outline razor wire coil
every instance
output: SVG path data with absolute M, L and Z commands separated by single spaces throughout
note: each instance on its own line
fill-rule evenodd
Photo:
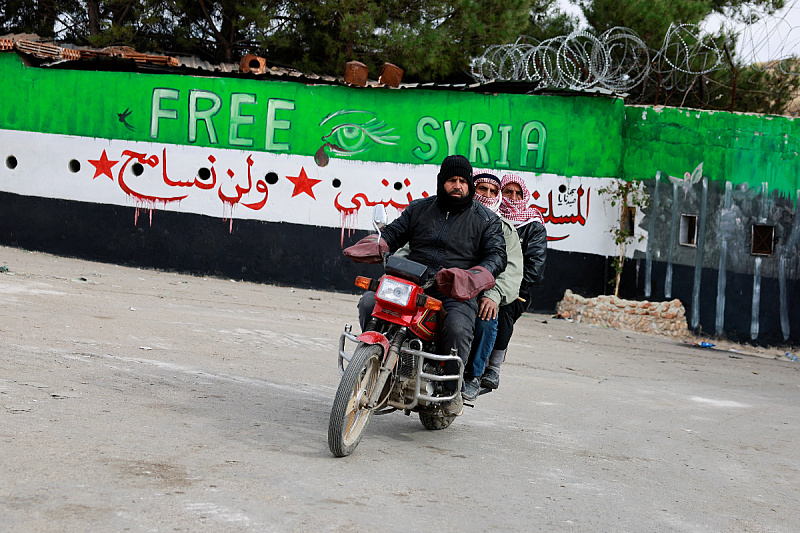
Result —
M 541 85 L 557 89 L 578 89 L 600 88 L 616 93 L 629 92 L 640 84 L 653 82 L 668 90 L 686 91 L 700 77 L 725 67 L 726 57 L 723 47 L 735 44 L 712 36 L 695 24 L 671 23 L 661 47 L 656 50 L 648 48 L 644 41 L 630 28 L 614 27 L 597 36 L 585 30 L 577 30 L 565 36 L 560 36 L 541 41 L 522 36 L 513 44 L 489 46 L 482 55 L 472 58 L 470 64 L 472 77 L 478 83 L 500 80 L 509 81 L 537 82 Z M 750 57 L 753 68 L 764 70 L 768 68 L 776 69 L 788 75 L 800 75 L 800 66 L 794 58 L 787 56 L 764 63 L 756 63 Z M 752 41 L 758 37 L 748 33 L 749 27 L 735 36 Z M 779 50 L 780 54 L 786 54 L 788 38 L 795 28 L 791 28 Z M 759 42 L 762 49 L 768 35 Z M 772 32 L 776 31 L 773 26 L 768 26 Z

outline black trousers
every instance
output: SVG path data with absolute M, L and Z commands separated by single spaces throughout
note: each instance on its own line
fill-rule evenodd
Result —
M 498 330 L 494 346 L 494 350 L 506 350 L 513 333 L 515 323 L 527 308 L 528 303 L 518 299 L 508 304 L 500 307 L 498 313 Z

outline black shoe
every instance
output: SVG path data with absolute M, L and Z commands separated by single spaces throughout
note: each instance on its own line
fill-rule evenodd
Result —
M 441 404 L 442 408 L 442 411 L 445 416 L 460 416 L 463 412 L 463 405 L 464 407 L 463 399 L 461 394 L 456 394 L 454 398 L 448 401 Z
M 471 378 L 465 378 L 463 385 L 461 394 L 462 394 L 464 400 L 469 401 L 473 401 L 478 397 L 481 387 L 479 378 L 473 377 Z
M 483 374 L 480 381 L 480 386 L 491 389 L 497 389 L 499 386 L 499 372 L 492 368 L 487 368 Z

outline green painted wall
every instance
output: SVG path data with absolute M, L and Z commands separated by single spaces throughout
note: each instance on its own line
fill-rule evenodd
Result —
M 683 109 L 628 106 L 626 110 L 624 137 L 623 176 L 630 179 L 648 179 L 654 177 L 659 170 L 673 176 L 682 177 L 703 162 L 703 174 L 713 181 L 731 181 L 734 185 L 747 184 L 754 188 L 768 182 L 770 191 L 776 190 L 791 198 L 800 187 L 800 122 L 787 117 L 750 115 L 737 113 L 699 111 Z
M 327 142 L 329 155 L 365 161 L 416 164 L 439 162 L 450 153 L 466 154 L 476 166 L 573 176 L 617 176 L 621 162 L 624 106 L 621 100 L 604 98 L 477 94 L 451 91 L 364 89 L 244 79 L 26 68 L 14 53 L 0 55 L 0 128 L 115 139 L 267 151 L 299 155 L 315 155 Z M 346 149 L 337 155 L 330 144 Z
M 467 155 L 475 166 L 560 175 L 652 179 L 658 171 L 680 177 L 703 163 L 703 173 L 712 180 L 759 186 L 766 181 L 771 189 L 793 197 L 800 186 L 800 122 L 784 117 L 694 111 L 684 109 L 625 106 L 620 99 L 585 96 L 543 96 L 478 94 L 456 91 L 365 89 L 245 79 L 27 68 L 15 53 L 0 54 L 0 128 L 102 138 L 252 150 L 311 156 L 324 151 L 328 156 L 379 163 L 384 162 L 407 164 L 438 163 L 451 152 Z

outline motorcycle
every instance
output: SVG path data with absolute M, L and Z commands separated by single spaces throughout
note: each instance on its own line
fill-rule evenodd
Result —
M 338 368 L 342 375 L 331 410 L 328 432 L 329 450 L 337 457 L 349 456 L 357 447 L 373 415 L 402 411 L 407 415 L 416 411 L 423 426 L 430 431 L 449 428 L 456 416 L 443 414 L 442 406 L 460 394 L 463 381 L 464 363 L 454 350 L 445 355 L 435 354 L 442 302 L 423 293 L 434 282 L 425 279 L 426 266 L 395 255 L 383 258 L 385 274 L 377 280 L 361 276 L 356 277 L 356 286 L 375 293 L 375 304 L 369 324 L 359 336 L 352 333 L 352 326 L 346 325 L 339 341 Z M 386 223 L 385 211 L 376 208 L 372 224 L 378 232 L 376 244 L 380 242 L 381 229 Z M 357 344 L 351 356 L 345 348 L 348 342 Z M 447 387 L 446 383 L 455 383 L 455 392 Z

